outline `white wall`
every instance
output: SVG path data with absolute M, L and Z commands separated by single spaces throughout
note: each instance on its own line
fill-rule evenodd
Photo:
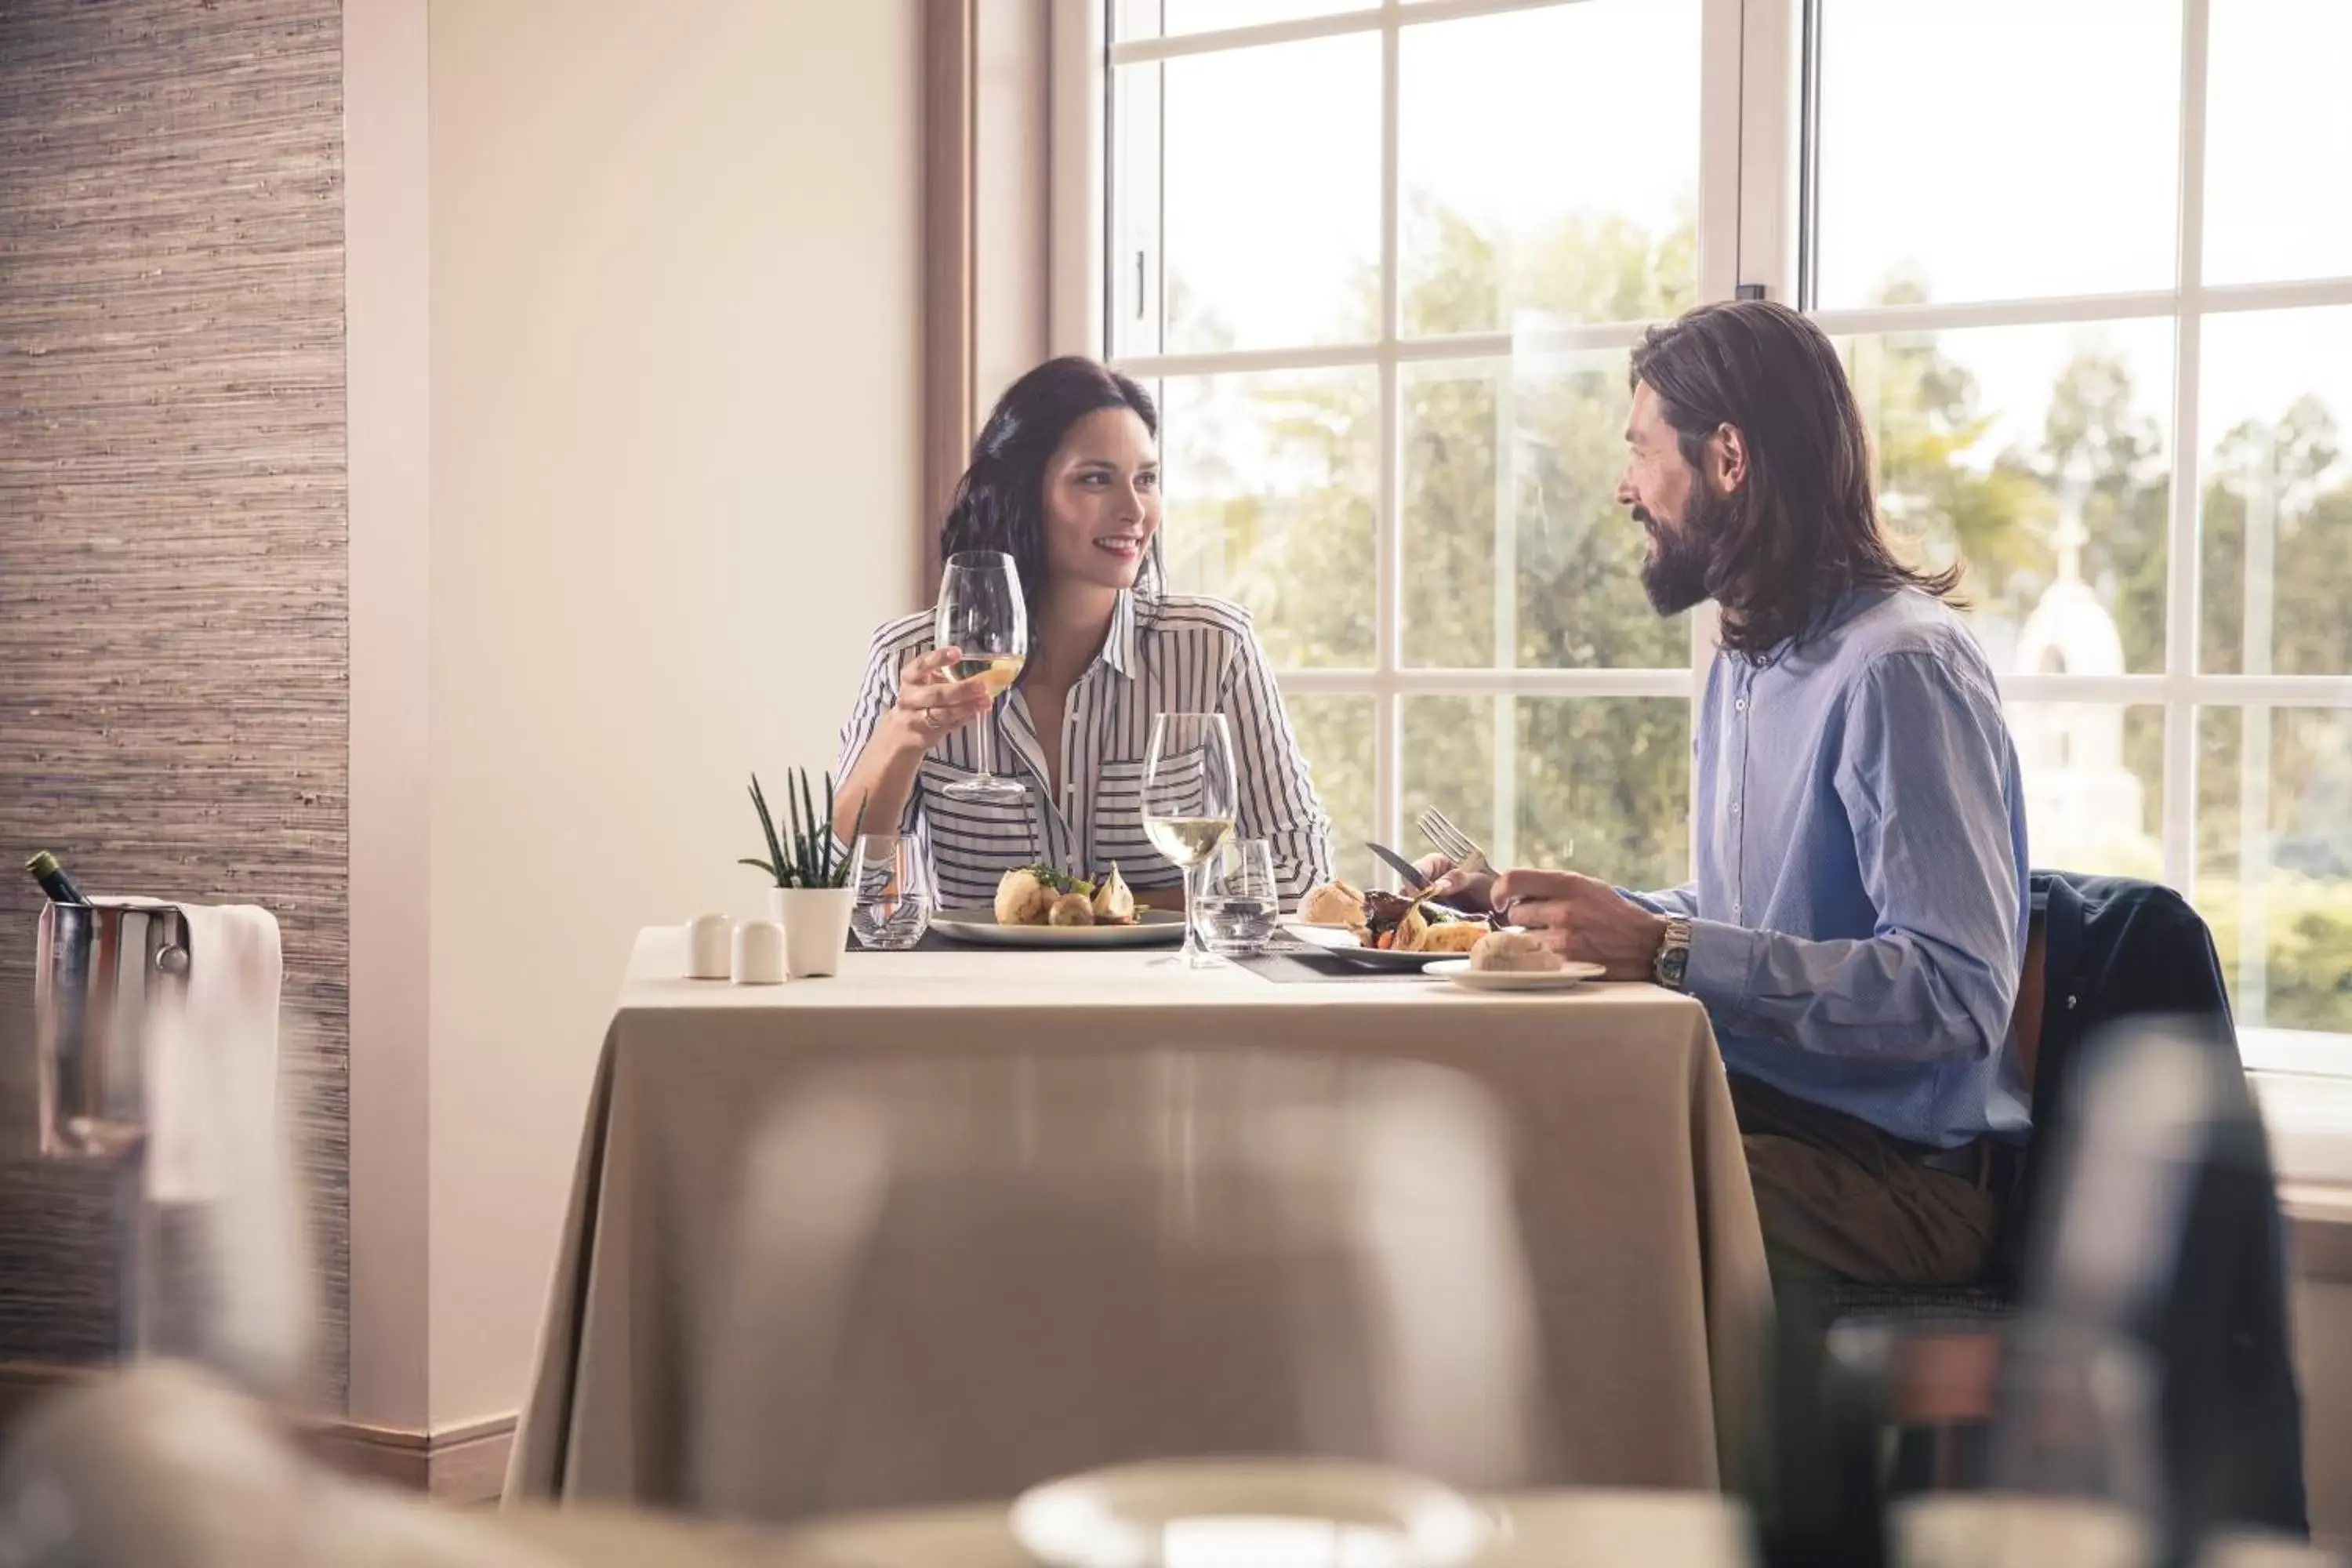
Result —
M 430 365 L 427 13 L 424 0 L 345 0 L 343 26 L 350 681 L 350 1365 L 347 1413 L 370 1425 L 413 1429 L 426 1425 L 429 1404 L 428 1243 L 429 1079 L 426 964 L 429 933 Z
M 910 0 L 433 0 L 430 8 L 431 440 L 430 684 L 430 1415 L 436 1426 L 518 1407 L 576 1152 L 586 1089 L 627 946 L 638 927 L 709 909 L 757 910 L 758 878 L 733 863 L 757 838 L 742 790 L 748 770 L 826 764 L 874 624 L 903 607 L 915 570 L 918 389 L 919 44 Z

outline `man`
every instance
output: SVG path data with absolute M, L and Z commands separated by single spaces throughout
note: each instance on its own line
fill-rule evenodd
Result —
M 2028 925 L 2027 854 L 2018 763 L 1988 663 L 1950 604 L 1959 572 L 1923 573 L 1900 564 L 1874 510 L 1866 433 L 1832 345 L 1816 326 L 1781 305 L 1745 300 L 1705 307 L 1648 332 L 1632 357 L 1631 458 L 1616 494 L 1650 538 L 1642 580 L 1656 611 L 1671 616 L 1711 597 L 1720 608 L 1721 644 L 1696 721 L 1696 881 L 1662 893 L 1629 894 L 1572 871 L 1512 870 L 1486 887 L 1453 880 L 1613 978 L 1654 978 L 1705 1002 L 1719 1036 L 1777 1282 L 1964 1283 L 1987 1265 L 2011 1149 L 2025 1133 L 2029 1099 L 2008 1029 Z

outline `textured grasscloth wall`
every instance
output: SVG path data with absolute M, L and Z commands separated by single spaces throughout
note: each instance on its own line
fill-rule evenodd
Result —
M 280 1103 L 310 1193 L 310 1228 L 323 1279 L 325 1393 L 341 1401 L 347 1359 L 347 697 L 341 0 L 0 0 L 0 1083 L 11 1118 L 23 1115 L 30 1085 L 22 1060 L 37 893 L 15 866 L 33 847 L 54 847 L 91 889 L 262 902 L 283 922 L 289 982 Z M 0 1357 L 83 1358 L 104 1350 L 112 1302 L 102 1193 L 71 1175 L 11 1163 L 0 1171 Z

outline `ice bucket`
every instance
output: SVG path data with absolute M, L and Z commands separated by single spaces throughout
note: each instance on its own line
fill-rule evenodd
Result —
M 39 1153 L 49 1158 L 112 1160 L 140 1151 L 149 1129 L 146 1053 L 149 1025 L 160 1008 L 183 999 L 191 960 L 187 922 L 177 906 L 141 900 L 99 900 L 88 904 L 48 904 L 40 915 L 35 981 L 35 1009 Z

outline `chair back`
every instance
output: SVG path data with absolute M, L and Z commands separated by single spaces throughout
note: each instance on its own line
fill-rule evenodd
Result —
M 2306 1532 L 2299 1396 L 2291 1353 L 2284 1227 L 2263 1122 L 2243 1076 L 2223 975 L 2209 927 L 2172 889 L 2134 879 L 2043 870 L 2032 877 L 2042 937 L 2040 1027 L 2032 1049 L 2034 1128 L 2003 1248 L 2015 1268 L 2026 1235 L 2055 1229 L 2053 1157 L 2085 1114 L 2097 1040 L 2118 1026 L 2157 1026 L 2209 1059 L 2215 1101 L 2167 1286 L 2134 1325 L 2158 1369 L 2165 1494 L 2186 1531 L 2218 1521 Z

